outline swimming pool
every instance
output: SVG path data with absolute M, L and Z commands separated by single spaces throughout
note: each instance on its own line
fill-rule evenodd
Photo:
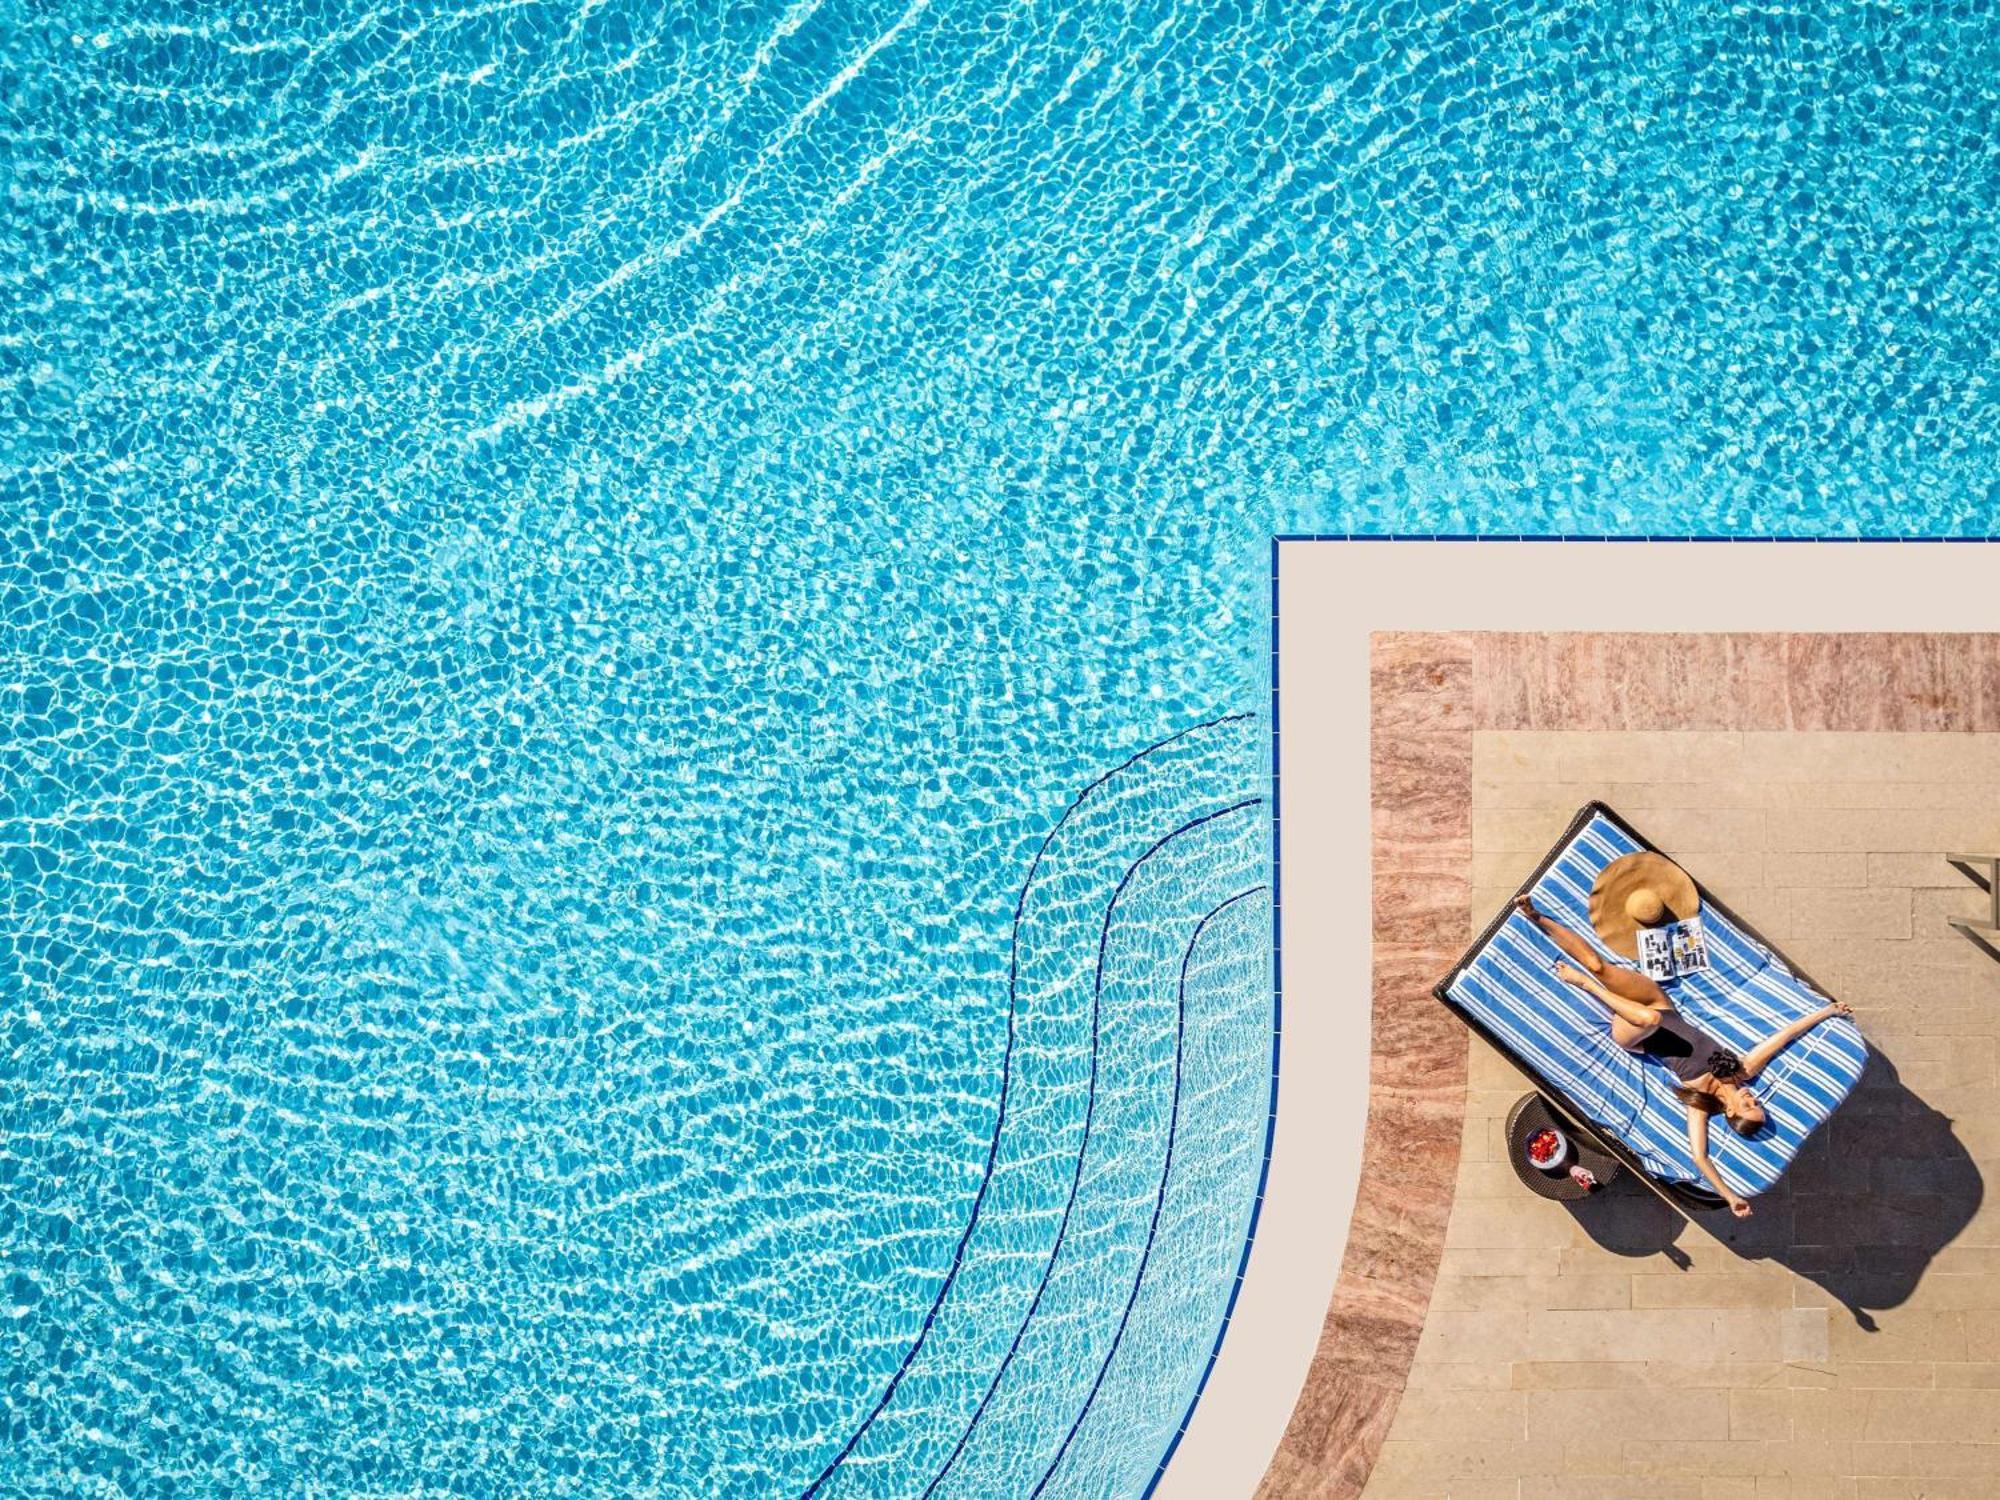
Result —
M 1995 39 L 1979 7 L 1324 7 L 789 5 L 701 13 L 583 4 L 12 7 L 0 37 L 7 179 L 0 351 L 9 391 L 0 533 L 0 844 L 6 1488 L 22 1491 L 453 1488 L 690 1495 L 1138 1493 L 1166 1448 L 1213 1348 L 1256 1191 L 1272 1049 L 1262 764 L 1264 541 L 1272 530 L 1980 532 L 1992 507 Z

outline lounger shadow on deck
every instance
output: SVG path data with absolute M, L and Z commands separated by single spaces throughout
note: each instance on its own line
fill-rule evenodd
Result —
M 1746 1222 L 1705 1214 L 1699 1225 L 1746 1260 L 1773 1260 L 1824 1288 L 1865 1330 L 1874 1331 L 1872 1313 L 1906 1303 L 1938 1254 L 1964 1230 L 1983 1201 L 1983 1177 L 1946 1116 L 1903 1085 L 1891 1060 L 1877 1048 L 1853 1095 L 1797 1157 L 1786 1177 L 1755 1202 L 1755 1214 Z M 1692 1262 L 1677 1242 L 1689 1221 L 1655 1193 L 1627 1177 L 1599 1197 L 1567 1204 L 1593 1242 L 1622 1256 L 1662 1255 L 1684 1269 Z

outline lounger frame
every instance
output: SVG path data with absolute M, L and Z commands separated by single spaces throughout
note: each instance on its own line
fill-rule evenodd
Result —
M 1450 987 L 1489 944 L 1512 914 L 1514 898 L 1533 889 L 1592 818 L 1604 817 L 1647 851 L 1663 852 L 1606 803 L 1594 800 L 1582 806 L 1553 846 L 1432 992 L 1474 1032 L 1521 1070 L 1535 1087 L 1578 1129 L 1677 1209 L 1686 1212 L 1708 1212 L 1724 1207 L 1724 1200 L 1705 1187 L 1655 1177 L 1623 1142 L 1591 1122 L 1560 1085 L 1506 1045 L 1490 1028 L 1451 997 Z M 1716 911 L 1785 963 L 1794 976 L 1829 1001 L 1828 991 L 1698 880 L 1694 881 L 1704 908 Z

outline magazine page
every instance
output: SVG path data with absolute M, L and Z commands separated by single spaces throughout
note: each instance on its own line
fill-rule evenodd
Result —
M 1643 972 L 1656 981 L 1663 981 L 1675 977 L 1676 972 L 1672 934 L 1667 928 L 1644 929 L 1638 933 L 1640 966 Z
M 1678 976 L 1709 969 L 1710 965 L 1702 928 L 1701 918 L 1697 915 L 1673 925 L 1671 949 L 1673 969 Z

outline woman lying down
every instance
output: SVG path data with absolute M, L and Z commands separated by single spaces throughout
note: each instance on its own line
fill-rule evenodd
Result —
M 1751 1135 L 1766 1122 L 1765 1109 L 1747 1086 L 1788 1045 L 1831 1017 L 1851 1015 L 1850 1008 L 1836 1002 L 1790 1023 L 1741 1057 L 1713 1038 L 1676 1009 L 1659 984 L 1641 972 L 1605 962 L 1585 938 L 1539 911 L 1528 894 L 1516 898 L 1515 908 L 1575 961 L 1555 964 L 1555 975 L 1601 1002 L 1609 1014 L 1612 1038 L 1623 1049 L 1661 1061 L 1679 1081 L 1674 1093 L 1687 1106 L 1687 1127 L 1693 1158 L 1701 1174 L 1740 1219 L 1752 1213 L 1751 1204 L 1732 1189 L 1714 1168 L 1708 1150 L 1709 1121 L 1718 1112 L 1742 1135 Z

